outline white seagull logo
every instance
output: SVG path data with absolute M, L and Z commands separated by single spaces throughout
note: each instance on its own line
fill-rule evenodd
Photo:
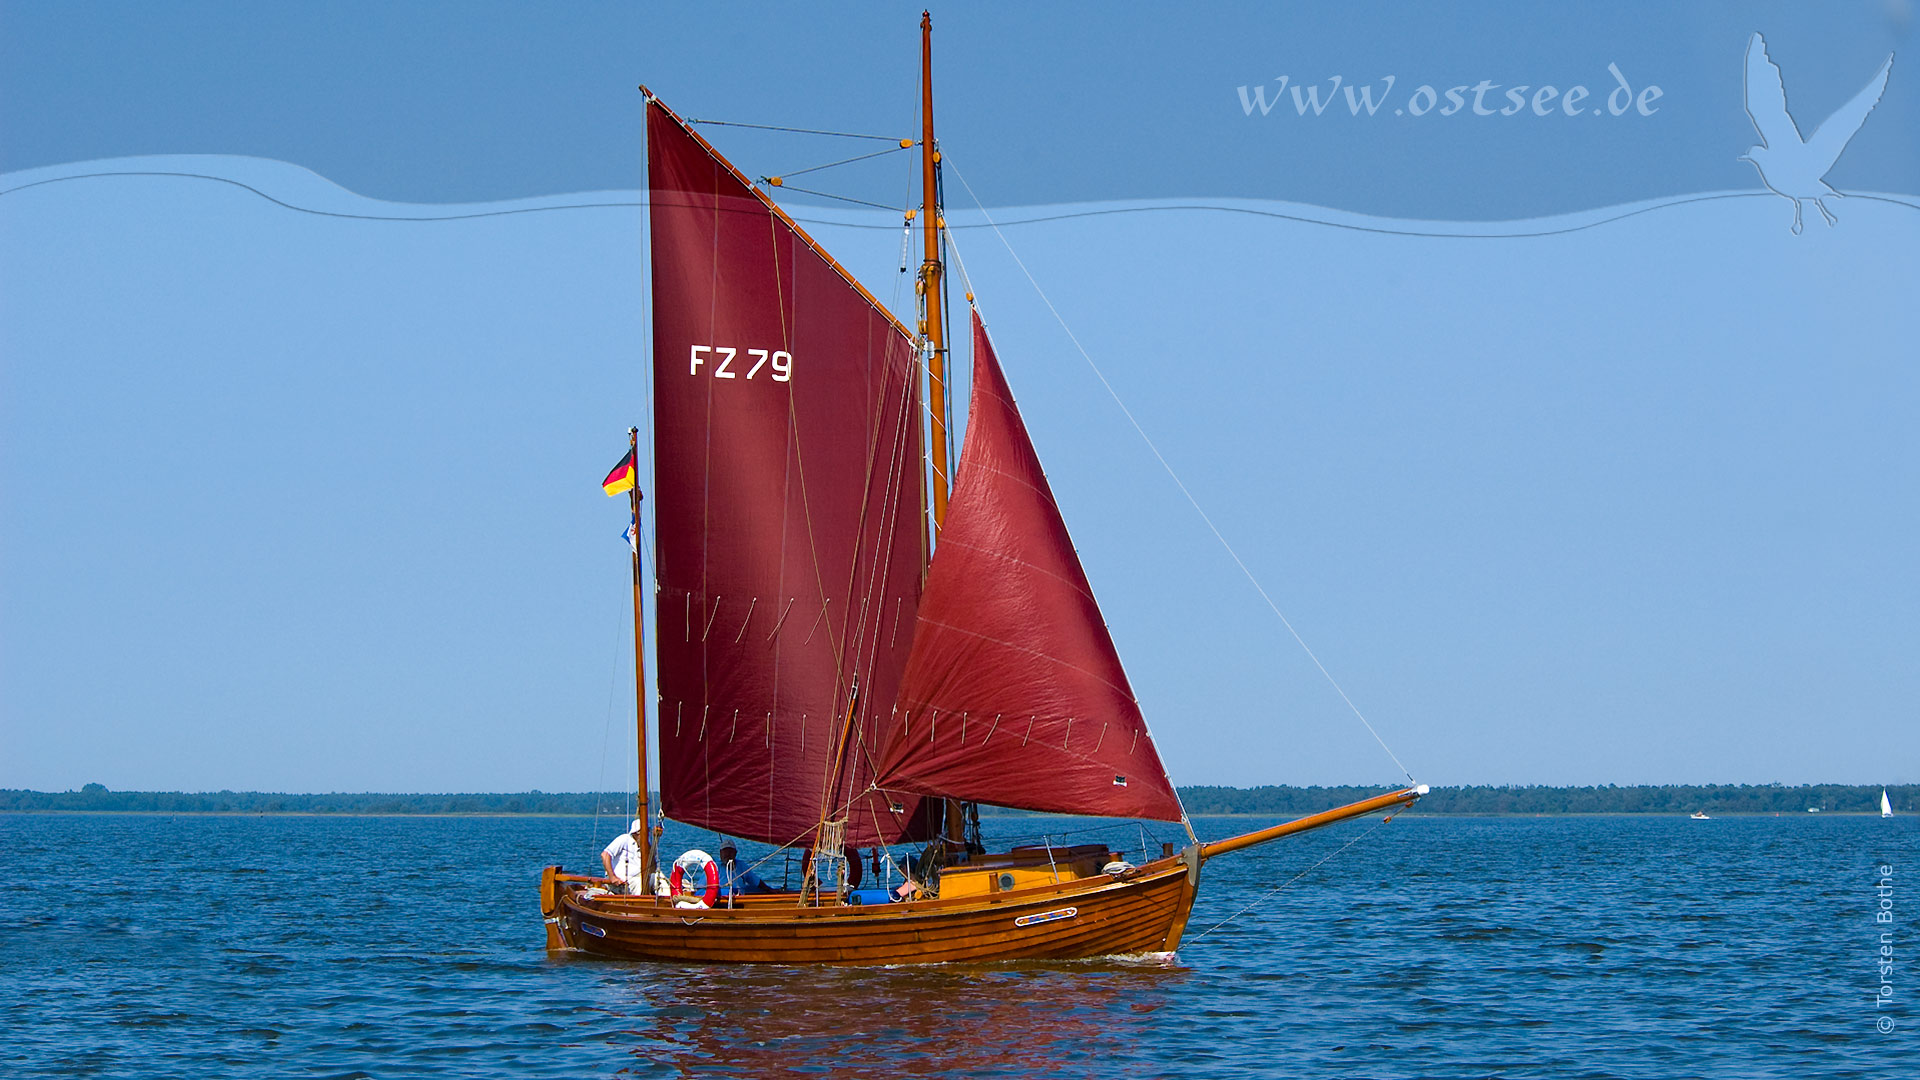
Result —
M 1757 32 L 1750 37 L 1745 60 L 1744 93 L 1746 111 L 1762 142 L 1739 159 L 1753 164 L 1767 188 L 1794 203 L 1793 234 L 1803 232 L 1802 202 L 1812 200 L 1830 228 L 1837 220 L 1823 199 L 1842 195 L 1822 180 L 1879 101 L 1887 83 L 1893 58 L 1891 54 L 1868 85 L 1822 123 L 1810 138 L 1803 138 L 1788 110 L 1781 72 L 1768 56 L 1763 36 Z

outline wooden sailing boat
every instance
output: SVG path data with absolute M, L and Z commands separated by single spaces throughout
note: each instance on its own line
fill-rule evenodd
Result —
M 1427 788 L 1411 787 L 1212 844 L 1195 839 L 1133 695 L 984 326 L 974 313 L 970 414 L 955 483 L 948 489 L 943 233 L 938 152 L 932 129 L 930 18 L 923 17 L 919 326 L 907 328 L 768 197 L 659 100 L 646 94 L 654 311 L 657 717 L 663 817 L 813 854 L 801 889 L 700 908 L 666 896 L 609 894 L 603 879 L 546 868 L 540 892 L 549 949 L 669 961 L 875 964 L 1053 958 L 1168 952 L 1177 949 L 1209 858 L 1350 818 L 1411 805 Z M 1191 843 L 1135 868 L 1100 844 L 987 854 L 965 827 L 971 802 L 1040 811 L 1181 822 Z M 859 904 L 844 882 L 843 849 L 926 844 L 914 897 Z M 642 576 L 636 550 L 633 569 L 638 672 Z M 640 790 L 647 790 L 645 710 L 640 708 Z

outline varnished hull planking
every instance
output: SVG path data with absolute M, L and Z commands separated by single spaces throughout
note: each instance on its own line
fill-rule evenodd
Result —
M 1195 883 L 1185 861 L 1161 860 L 1126 881 L 1104 876 L 979 898 L 846 907 L 759 906 L 732 910 L 688 910 L 617 898 L 582 901 L 577 888 L 550 885 L 549 947 L 627 959 L 677 962 L 874 965 L 1082 958 L 1172 951 L 1177 946 L 1193 904 Z

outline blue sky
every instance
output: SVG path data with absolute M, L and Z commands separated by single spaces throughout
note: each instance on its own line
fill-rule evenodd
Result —
M 959 5 L 935 10 L 942 139 L 967 151 L 984 198 L 1000 204 L 1203 196 L 1282 199 L 1396 217 L 1507 218 L 1558 213 L 1677 193 L 1752 186 L 1753 172 L 1735 159 L 1753 140 L 1740 115 L 1739 61 L 1749 33 L 1766 32 L 1804 128 L 1846 100 L 1913 31 L 1911 0 L 1850 0 L 1834 3 L 1621 3 L 1570 8 L 1524 3 Z M 710 5 L 436 3 L 291 5 L 96 3 L 8 3 L 0 19 L 0 171 L 129 154 L 222 152 L 293 161 L 370 197 L 415 201 L 464 201 L 638 186 L 641 81 L 692 117 L 912 135 L 920 4 L 733 5 L 720 17 Z M 1288 76 L 1291 83 L 1395 83 L 1400 92 L 1491 82 L 1505 88 L 1584 85 L 1599 96 L 1613 89 L 1612 63 L 1636 88 L 1662 87 L 1653 116 L 1351 116 L 1343 102 L 1321 116 L 1245 115 L 1236 90 Z M 1833 174 L 1841 189 L 1908 190 L 1920 166 L 1920 80 L 1895 77 L 1873 123 Z M 738 141 L 772 173 L 824 160 L 820 143 Z M 835 190 L 892 202 L 895 169 L 850 173 Z
M 1913 285 L 1920 282 L 1913 81 L 1903 66 L 1829 180 L 1842 190 L 1910 196 L 1834 200 L 1840 224 L 1790 235 L 1791 208 L 1735 159 L 1755 138 L 1739 105 L 1746 35 L 1762 29 L 1804 130 L 1848 98 L 1904 39 L 1902 9 L 1876 2 L 1812 18 L 1783 8 L 1625 9 L 1596 26 L 1511 8 L 1474 25 L 1421 26 L 1419 9 L 1255 8 L 1172 22 L 1142 6 L 1032 17 L 1007 10 L 939 12 L 941 130 L 953 164 L 1002 218 L 1059 200 L 1136 211 L 1009 227 L 1012 245 L 1196 496 L 1395 750 L 1423 781 L 1466 782 L 1911 781 L 1920 755 L 1915 405 Z M 620 509 L 594 486 L 645 409 L 642 214 L 619 205 L 453 222 L 350 221 L 298 213 L 212 180 L 116 176 L 10 188 L 87 172 L 196 172 L 246 183 L 296 206 L 385 217 L 636 200 L 640 80 L 692 116 L 891 131 L 909 121 L 916 8 L 708 24 L 583 6 L 561 21 L 510 8 L 346 7 L 241 16 L 235 7 L 40 7 L 0 6 L 0 507 L 0 786 L 432 790 L 596 787 L 622 778 L 624 570 Z M 1373 782 L 1395 773 L 1168 481 L 991 230 L 964 230 L 961 252 L 1176 782 Z M 1603 97 L 1609 63 L 1664 92 L 1648 116 L 1417 118 L 1245 114 L 1235 88 L 1280 74 L 1399 73 L 1398 83 L 1586 81 Z M 885 299 L 894 292 L 899 236 L 873 218 L 814 208 L 820 236 Z M 716 129 L 713 136 L 756 174 L 832 158 L 840 146 Z M 821 175 L 823 189 L 897 202 L 904 161 Z M 1552 215 L 1544 227 L 1445 224 Z M 1559 232 L 1477 239 L 1410 234 Z

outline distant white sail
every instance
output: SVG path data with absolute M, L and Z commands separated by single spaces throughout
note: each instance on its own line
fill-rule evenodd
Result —
M 1883 788 L 1880 804 L 1882 818 L 1888 818 L 1894 816 L 1887 793 Z

